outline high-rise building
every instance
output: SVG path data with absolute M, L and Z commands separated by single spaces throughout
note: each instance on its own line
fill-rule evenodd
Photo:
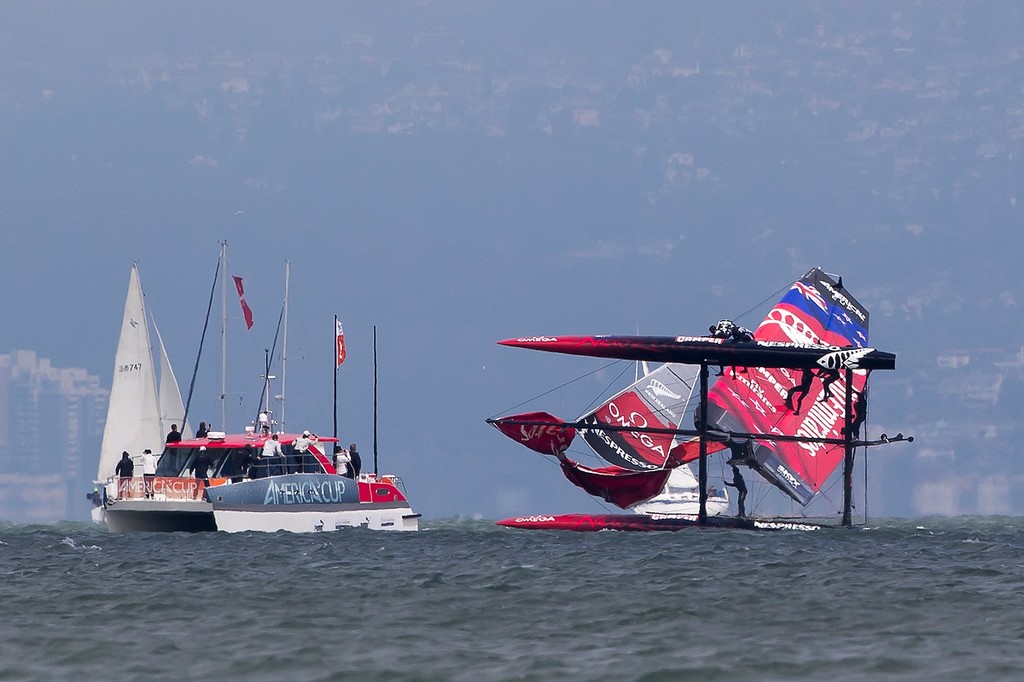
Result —
M 60 520 L 89 520 L 90 504 L 85 496 L 92 490 L 110 390 L 102 387 L 98 377 L 81 368 L 55 368 L 49 359 L 39 358 L 34 351 L 15 350 L 8 354 L 0 354 L 0 519 L 15 522 L 50 522 Z

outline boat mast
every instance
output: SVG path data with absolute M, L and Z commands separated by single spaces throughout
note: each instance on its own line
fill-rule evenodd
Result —
M 288 306 L 289 292 L 290 270 L 290 261 L 286 259 L 285 264 L 285 292 L 283 316 L 284 316 L 284 322 L 281 367 L 282 365 L 281 390 L 279 398 L 280 402 L 280 431 L 285 431 L 285 402 L 286 380 L 287 345 L 288 333 Z
M 709 375 L 707 362 L 702 362 L 700 366 L 700 401 L 699 408 L 700 412 L 698 428 L 699 432 L 699 456 L 698 479 L 699 498 L 698 525 L 707 525 L 707 434 L 708 400 L 708 381 Z
M 844 494 L 842 526 L 846 528 L 852 527 L 852 490 L 854 455 L 854 439 L 852 431 L 853 416 L 852 412 L 853 370 L 848 368 L 844 372 L 846 384 L 845 395 L 844 442 L 843 494 Z M 864 409 L 862 404 L 860 409 Z
M 378 432 L 377 397 L 378 392 L 377 387 L 377 340 L 376 327 L 374 324 L 373 329 L 373 424 L 373 446 L 374 474 L 378 475 L 378 440 L 377 436 Z
M 221 392 L 220 398 L 221 404 L 221 430 L 227 431 L 226 416 L 226 364 L 227 342 L 226 338 L 227 324 L 227 252 L 228 244 L 226 240 L 222 242 L 221 255 L 222 279 L 222 325 L 221 329 L 222 343 Z
M 265 349 L 265 373 L 262 377 L 264 380 L 264 386 L 262 403 L 267 411 L 267 423 L 271 426 L 271 430 L 275 432 L 281 431 L 283 429 L 273 426 L 278 423 L 272 417 L 274 412 L 270 410 L 271 390 L 271 381 L 278 377 L 270 373 L 271 367 L 270 349 Z

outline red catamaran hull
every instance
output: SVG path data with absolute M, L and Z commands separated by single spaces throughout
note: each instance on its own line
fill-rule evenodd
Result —
M 515 528 L 538 530 L 564 530 L 582 532 L 590 532 L 606 530 L 633 531 L 676 531 L 699 526 L 696 517 L 673 517 L 652 515 L 628 514 L 559 514 L 516 517 L 496 521 L 497 525 Z M 816 530 L 823 527 L 813 523 L 728 517 L 708 517 L 705 527 L 742 529 L 751 530 Z
M 591 336 L 537 336 L 497 341 L 500 345 L 582 356 L 641 361 L 744 367 L 811 369 L 822 367 L 837 369 L 854 353 L 853 367 L 868 370 L 895 370 L 895 354 L 868 348 L 797 345 L 793 343 L 754 341 L 746 343 L 727 343 L 721 339 L 704 336 L 623 336 L 595 335 Z

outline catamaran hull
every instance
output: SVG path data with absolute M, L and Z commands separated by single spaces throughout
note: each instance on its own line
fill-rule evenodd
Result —
M 109 529 L 114 532 L 197 532 L 217 530 L 211 504 L 203 502 L 164 502 L 157 500 L 125 500 L 110 504 L 106 508 L 106 522 Z
M 585 532 L 608 530 L 631 531 L 676 531 L 700 526 L 695 516 L 672 516 L 625 514 L 605 514 L 601 515 L 579 514 L 561 514 L 518 517 L 501 520 L 496 524 L 507 527 L 537 530 L 563 530 Z M 704 527 L 753 530 L 819 530 L 822 526 L 810 523 L 715 516 L 709 517 Z
M 213 512 L 218 530 L 229 532 L 241 532 L 254 531 L 267 532 L 286 531 L 299 533 L 330 531 L 361 527 L 373 530 L 417 531 L 419 516 L 408 506 L 369 507 L 369 505 L 359 505 L 355 508 L 334 508 L 325 505 L 322 509 L 305 510 L 291 509 L 278 511 L 272 510 L 219 509 Z
M 272 509 L 250 510 L 214 510 L 212 505 L 204 503 L 203 508 L 190 511 L 124 508 L 130 502 L 124 502 L 118 508 L 106 510 L 106 524 L 112 532 L 199 532 L 210 531 L 243 532 L 312 532 L 331 531 L 354 527 L 360 527 L 377 530 L 417 531 L 420 514 L 413 512 L 410 506 L 379 508 L 334 509 L 276 511 Z
M 739 343 L 729 343 L 722 339 L 705 336 L 624 336 L 594 335 L 590 336 L 542 336 L 501 340 L 498 344 L 564 354 L 615 359 L 700 365 L 704 364 L 728 367 L 746 367 L 836 370 L 840 369 L 895 370 L 895 354 L 870 348 L 819 346 L 773 341 L 754 341 Z
M 205 489 L 202 499 L 188 500 L 150 499 L 129 499 L 109 501 L 105 511 L 108 527 L 115 532 L 137 531 L 174 532 L 222 531 L 231 532 L 318 532 L 360 527 L 376 530 L 416 531 L 419 527 L 419 514 L 413 511 L 392 480 L 382 479 L 357 482 L 343 477 L 325 474 L 288 474 L 241 482 L 215 485 Z

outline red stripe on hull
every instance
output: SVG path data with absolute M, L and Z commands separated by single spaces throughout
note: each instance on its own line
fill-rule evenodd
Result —
M 675 531 L 697 526 L 696 517 L 655 517 L 636 514 L 559 514 L 515 517 L 497 521 L 497 525 L 516 528 L 543 530 L 565 530 L 583 532 L 607 530 L 634 531 Z M 707 526 L 722 528 L 735 528 L 752 529 L 756 527 L 752 520 L 729 517 L 710 517 Z

